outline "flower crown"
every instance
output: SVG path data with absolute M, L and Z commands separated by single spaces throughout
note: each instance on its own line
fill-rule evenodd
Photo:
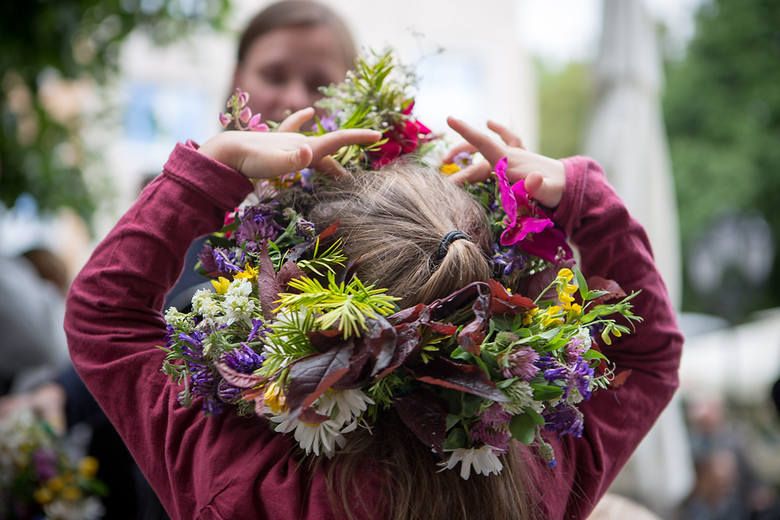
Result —
M 601 279 L 586 280 L 574 267 L 564 235 L 525 191 L 522 182 L 508 183 L 505 158 L 495 167 L 496 179 L 466 188 L 486 209 L 494 236 L 494 280 L 472 283 L 442 299 L 400 310 L 385 289 L 366 284 L 350 272 L 336 224 L 318 232 L 307 219 L 306 209 L 286 202 L 317 188 L 316 172 L 306 170 L 258 184 L 254 194 L 226 217 L 225 228 L 212 236 L 200 255 L 200 270 L 212 278 L 213 291 L 203 288 L 192 297 L 192 312 L 166 311 L 168 334 L 163 372 L 184 387 L 179 401 L 187 406 L 197 397 L 206 413 L 217 414 L 230 407 L 240 414 L 266 416 L 280 433 L 291 433 L 306 454 L 333 456 L 357 428 L 369 428 L 391 408 L 415 436 L 439 456 L 442 468 L 460 467 L 460 475 L 499 473 L 511 439 L 535 446 L 552 468 L 555 454 L 540 433 L 544 430 L 580 437 L 584 426 L 578 404 L 609 384 L 613 373 L 593 334 L 608 346 L 640 318 L 632 313 L 630 299 L 615 283 Z M 374 145 L 343 147 L 334 157 L 347 168 L 375 169 L 403 155 L 412 154 L 422 161 L 434 142 L 433 133 L 413 116 L 414 99 L 408 94 L 415 81 L 412 72 L 399 66 L 390 52 L 359 59 L 343 83 L 325 88 L 320 106 L 326 113 L 309 132 L 312 136 L 343 128 L 382 129 L 384 138 Z M 248 94 L 238 91 L 229 101 L 219 120 L 245 130 L 270 131 L 269 126 L 247 108 Z M 442 174 L 451 174 L 470 163 L 471 156 L 462 155 L 442 167 Z M 523 286 L 538 296 L 533 300 L 507 289 Z M 623 325 L 611 317 L 617 315 L 626 319 Z

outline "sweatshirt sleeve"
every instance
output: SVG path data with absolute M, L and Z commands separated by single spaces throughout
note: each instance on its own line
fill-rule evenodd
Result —
M 604 348 L 604 352 L 614 364 L 616 375 L 626 371 L 629 375 L 622 386 L 595 393 L 581 408 L 585 417 L 583 438 L 550 438 L 559 458 L 559 467 L 551 471 L 558 485 L 550 487 L 548 492 L 568 497 L 567 501 L 547 500 L 559 504 L 559 511 L 550 511 L 550 518 L 585 518 L 605 492 L 619 471 L 670 400 L 678 385 L 678 370 L 683 340 L 663 281 L 655 265 L 646 232 L 629 214 L 625 206 L 608 183 L 599 165 L 584 156 L 565 160 L 566 186 L 563 198 L 553 218 L 580 251 L 582 271 L 586 277 L 599 276 L 616 281 L 627 292 L 642 291 L 633 301 L 635 313 L 643 318 L 633 333 Z
M 164 297 L 180 273 L 187 248 L 195 237 L 212 232 L 221 226 L 225 211 L 237 205 L 252 189 L 252 184 L 239 173 L 197 152 L 195 145 L 189 143 L 175 148 L 164 168 L 164 172 L 143 191 L 133 206 L 99 245 L 72 285 L 67 301 L 65 325 L 71 356 L 79 374 L 123 439 L 170 514 L 175 518 L 194 518 L 193 510 L 208 503 L 210 493 L 225 483 L 206 481 L 208 477 L 191 470 L 196 450 L 210 439 L 205 430 L 220 426 L 206 424 L 199 410 L 180 408 L 176 402 L 178 388 L 159 372 L 165 354 L 157 347 L 165 344 L 165 324 L 161 313 Z M 181 489 L 173 491 L 174 474 Z

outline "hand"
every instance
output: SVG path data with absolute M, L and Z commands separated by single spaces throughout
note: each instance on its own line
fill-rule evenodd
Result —
M 31 392 L 0 398 L 0 419 L 4 419 L 19 411 L 29 410 L 43 419 L 51 426 L 54 431 L 60 434 L 64 434 L 66 429 L 65 398 L 65 390 L 58 383 L 48 383 Z
M 444 158 L 445 163 L 452 161 L 455 155 L 461 152 L 479 152 L 486 160 L 477 162 L 450 176 L 452 181 L 460 184 L 483 181 L 489 177 L 496 163 L 503 157 L 508 157 L 507 178 L 513 183 L 525 178 L 525 188 L 530 195 L 544 206 L 555 208 L 560 202 L 565 186 L 565 167 L 561 161 L 530 152 L 524 149 L 521 139 L 505 127 L 493 121 L 488 121 L 487 127 L 497 134 L 503 142 L 499 142 L 487 134 L 479 131 L 461 120 L 451 117 L 447 120 L 450 127 L 463 137 L 467 141 L 452 149 Z
M 278 132 L 256 132 L 234 131 L 224 132 L 210 139 L 199 148 L 201 153 L 237 170 L 250 178 L 267 179 L 296 171 L 312 165 L 322 170 L 329 171 L 339 170 L 329 155 L 344 146 L 355 144 L 369 144 L 381 139 L 381 132 L 359 129 L 338 130 L 321 136 L 312 137 L 297 133 L 301 126 L 314 116 L 314 108 L 307 108 L 292 114 L 279 125 Z

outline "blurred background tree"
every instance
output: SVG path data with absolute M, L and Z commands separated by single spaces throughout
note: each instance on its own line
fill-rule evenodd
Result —
M 760 214 L 768 223 L 776 250 L 780 240 L 780 87 L 780 2 L 769 0 L 710 0 L 701 6 L 696 17 L 696 30 L 684 56 L 668 63 L 664 108 L 678 196 L 683 247 L 690 258 L 703 236 L 718 236 L 717 222 L 728 215 Z M 738 310 L 742 316 L 726 316 L 739 319 L 755 308 L 780 305 L 780 259 L 775 253 L 768 282 L 745 288 L 744 273 L 751 270 L 730 264 L 722 271 L 721 292 L 713 296 L 723 299 L 732 298 L 727 287 L 748 292 Z M 702 294 L 694 289 L 690 271 L 685 282 L 685 309 L 718 312 L 710 294 Z M 742 250 L 735 254 L 744 259 L 748 251 Z M 770 255 L 769 251 L 751 251 L 755 254 Z
M 538 75 L 539 97 L 540 153 L 552 157 L 568 157 L 581 153 L 590 110 L 592 106 L 593 96 L 593 79 L 590 65 L 582 62 L 570 62 L 562 67 L 545 66 L 541 61 L 536 61 L 536 70 Z
M 95 207 L 91 194 L 84 183 L 83 172 L 88 151 L 80 137 L 81 113 L 62 109 L 62 101 L 46 95 L 46 85 L 57 81 L 60 85 L 59 93 L 96 83 L 103 83 L 116 73 L 120 44 L 135 30 L 145 31 L 156 43 L 166 43 L 204 25 L 222 30 L 230 7 L 230 0 L 59 0 L 55 2 L 43 0 L 18 1 L 0 2 L 0 202 L 10 208 L 21 194 L 27 193 L 35 199 L 41 211 L 50 211 L 62 207 L 71 207 L 88 220 Z

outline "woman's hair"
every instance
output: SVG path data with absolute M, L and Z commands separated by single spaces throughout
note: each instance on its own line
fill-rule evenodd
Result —
M 463 190 L 432 169 L 397 162 L 379 171 L 359 173 L 320 192 L 310 216 L 319 229 L 338 220 L 345 251 L 352 262 L 355 274 L 364 282 L 387 288 L 389 293 L 403 299 L 398 303 L 403 307 L 440 298 L 474 281 L 486 280 L 491 277 L 489 228 L 485 211 Z M 352 519 L 356 510 L 381 511 L 390 519 L 531 518 L 528 477 L 518 468 L 520 461 L 514 447 L 504 459 L 505 468 L 500 474 L 487 477 L 476 475 L 466 482 L 453 470 L 440 471 L 438 458 L 406 428 L 391 408 L 381 416 L 371 432 L 364 430 L 351 434 L 347 450 L 340 452 L 334 460 L 324 463 L 331 503 Z M 362 504 L 360 498 L 367 466 L 378 470 L 383 488 L 378 492 L 379 504 Z M 452 230 L 463 231 L 469 238 L 452 242 L 441 259 L 437 254 L 443 237 Z
M 354 264 L 355 272 L 364 283 L 372 283 L 388 289 L 390 294 L 401 298 L 399 305 L 403 307 L 422 302 L 427 303 L 444 296 L 474 281 L 490 279 L 491 273 L 489 258 L 490 241 L 487 218 L 484 211 L 463 189 L 448 181 L 436 171 L 407 163 L 396 163 L 379 171 L 358 173 L 322 192 L 310 216 L 317 226 L 323 227 L 337 221 L 345 243 L 345 252 Z M 442 240 L 447 233 L 455 230 L 464 232 L 470 238 L 453 241 L 446 249 L 446 254 L 439 258 L 438 253 Z
M 330 8 L 322 4 L 308 0 L 285 0 L 274 3 L 257 13 L 250 21 L 241 34 L 237 52 L 237 63 L 241 65 L 254 41 L 275 30 L 289 28 L 303 28 L 326 27 L 331 29 L 341 48 L 346 68 L 352 68 L 356 55 L 356 47 L 350 31 L 345 21 Z

